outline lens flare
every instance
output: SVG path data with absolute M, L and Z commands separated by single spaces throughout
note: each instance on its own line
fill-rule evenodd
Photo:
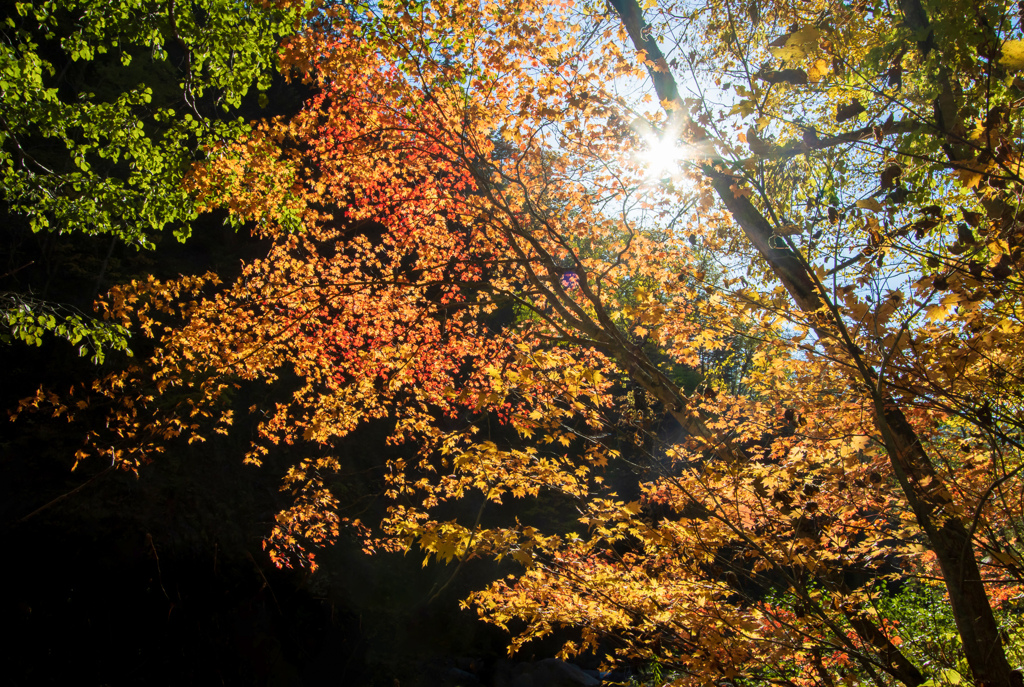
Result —
M 646 149 L 638 154 L 638 159 L 644 167 L 648 178 L 658 180 L 666 178 L 677 178 L 681 173 L 681 165 L 688 156 L 687 148 L 678 144 L 672 137 L 665 137 L 645 136 Z

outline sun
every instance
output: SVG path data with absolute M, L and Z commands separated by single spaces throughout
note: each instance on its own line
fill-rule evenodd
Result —
M 649 179 L 658 180 L 666 178 L 675 178 L 680 175 L 682 163 L 688 158 L 688 152 L 685 146 L 680 145 L 670 136 L 660 137 L 652 135 L 644 137 L 646 148 L 637 155 L 638 159 L 645 169 L 645 174 Z

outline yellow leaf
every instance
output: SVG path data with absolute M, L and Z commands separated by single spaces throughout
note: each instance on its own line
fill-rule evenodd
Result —
M 948 314 L 952 307 L 952 304 L 941 303 L 928 308 L 926 312 L 926 316 L 929 322 L 934 322 L 945 318 Z
M 808 78 L 812 81 L 819 81 L 828 73 L 829 69 L 828 63 L 824 59 L 819 59 L 807 70 Z
M 775 228 L 774 233 L 778 236 L 791 236 L 800 234 L 804 229 L 799 225 L 790 223 L 790 224 L 783 225 Z
M 788 35 L 782 47 L 771 48 L 772 55 L 782 60 L 797 60 L 806 57 L 808 53 L 816 47 L 821 34 L 820 30 L 813 27 L 806 27 Z
M 970 189 L 977 187 L 984 175 L 980 172 L 966 167 L 960 167 L 956 172 L 965 188 Z
M 1006 40 L 1002 46 L 1002 55 L 999 60 L 999 63 L 1009 70 L 1024 70 L 1024 40 Z
M 870 210 L 874 212 L 882 212 L 883 208 L 879 202 L 873 198 L 867 198 L 869 199 L 860 200 L 855 203 L 857 207 Z

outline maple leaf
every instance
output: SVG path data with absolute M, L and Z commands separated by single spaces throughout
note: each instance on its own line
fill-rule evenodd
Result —
M 95 381 L 87 408 L 42 394 L 22 406 L 64 414 L 110 411 L 87 445 L 127 467 L 152 458 L 170 440 L 198 441 L 215 431 L 239 379 L 268 389 L 247 460 L 309 453 L 285 471 L 283 486 L 295 501 L 278 515 L 266 545 L 276 563 L 316 564 L 310 551 L 339 537 L 342 507 L 329 486 L 342 472 L 334 454 L 359 427 L 386 425 L 402 454 L 379 466 L 389 507 L 372 548 L 421 549 L 428 560 L 510 555 L 527 570 L 475 597 L 485 618 L 504 627 L 522 621 L 513 648 L 558 626 L 577 631 L 565 651 L 584 651 L 608 636 L 624 661 L 664 661 L 685 685 L 743 676 L 753 682 L 875 681 L 882 665 L 888 680 L 921 685 L 925 660 L 896 640 L 889 574 L 943 578 L 957 626 L 977 629 L 960 640 L 977 682 L 1011 684 L 988 588 L 1021 560 L 1013 534 L 1021 513 L 994 494 L 1021 488 L 1017 402 L 1022 374 L 1011 218 L 1022 184 L 1009 170 L 1019 155 L 1018 102 L 1007 100 L 982 123 L 987 156 L 966 147 L 962 114 L 989 100 L 990 66 L 948 62 L 956 87 L 943 70 L 904 75 L 888 90 L 877 55 L 948 51 L 948 33 L 919 26 L 894 39 L 889 19 L 861 6 L 813 27 L 791 6 L 764 5 L 755 13 L 792 28 L 772 46 L 761 25 L 737 26 L 726 4 L 701 5 L 674 34 L 685 38 L 693 68 L 717 74 L 725 64 L 742 76 L 730 111 L 685 93 L 636 1 L 611 0 L 612 12 L 582 23 L 570 6 L 541 3 L 408 15 L 405 8 L 376 4 L 359 18 L 331 17 L 294 41 L 289 59 L 318 92 L 291 121 L 267 121 L 217 149 L 189 178 L 188 188 L 205 205 L 252 224 L 269 248 L 228 283 L 154 279 L 114 289 L 103 308 L 152 338 L 149 358 Z M 586 529 L 546 535 L 527 525 L 487 528 L 438 519 L 452 501 L 472 497 L 495 508 L 551 492 L 572 501 Z M 685 163 L 692 183 L 652 184 L 634 155 L 640 136 L 624 123 L 649 120 L 679 127 L 698 152 Z M 621 99 L 616 84 L 643 76 L 636 65 L 650 66 L 651 106 L 664 105 L 663 119 Z M 641 473 L 621 501 L 599 470 L 623 457 L 622 474 Z M 734 160 L 735 142 L 719 132 L 743 132 L 754 158 Z M 945 7 L 912 18 L 906 22 L 953 21 Z M 866 113 L 882 124 L 853 129 L 837 126 Z M 772 51 L 779 68 L 752 71 Z M 803 87 L 810 80 L 822 99 L 810 105 Z M 959 448 L 962 437 L 976 437 L 986 448 Z
M 729 188 L 735 198 L 748 198 L 752 196 L 751 191 L 748 187 L 740 186 L 736 184 L 732 184 Z

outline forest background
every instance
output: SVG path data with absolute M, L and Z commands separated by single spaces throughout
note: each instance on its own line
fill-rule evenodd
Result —
M 98 683 L 123 681 L 174 664 L 184 680 L 201 681 L 200 658 L 231 654 L 214 672 L 278 680 L 332 673 L 330 641 L 355 679 L 384 680 L 359 634 L 362 613 L 403 605 L 367 594 L 335 616 L 338 586 L 380 586 L 355 547 L 399 570 L 425 554 L 421 617 L 453 595 L 495 631 L 471 630 L 473 650 L 547 651 L 677 684 L 1021 685 L 1021 514 L 1020 117 L 1024 100 L 1022 10 L 1012 3 L 833 2 L 363 3 L 148 4 L 54 1 L 13 4 L 5 10 L 0 135 L 5 220 L 2 307 L 8 423 L 4 430 L 5 528 L 19 559 L 9 611 L 23 639 L 8 648 L 23 681 L 46 680 L 47 656 L 71 650 Z M 93 625 L 136 621 L 167 642 L 125 639 L 131 658 L 85 639 Z M 130 615 L 103 622 L 97 606 L 144 579 Z M 305 629 L 286 643 L 273 627 Z

